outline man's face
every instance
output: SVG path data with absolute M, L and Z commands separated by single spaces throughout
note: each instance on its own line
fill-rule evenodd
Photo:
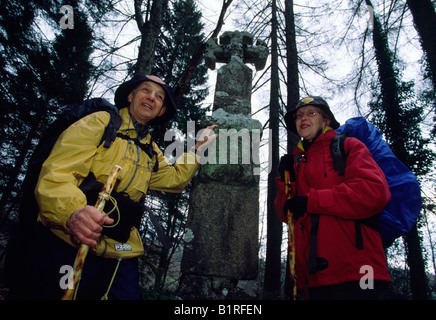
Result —
M 135 119 L 140 123 L 145 125 L 146 124 L 153 119 L 164 114 L 166 110 L 166 106 L 163 105 L 165 98 L 165 92 L 163 88 L 158 84 L 151 81 L 145 81 L 140 84 L 129 94 L 128 99 L 130 104 L 129 108 L 130 112 Z

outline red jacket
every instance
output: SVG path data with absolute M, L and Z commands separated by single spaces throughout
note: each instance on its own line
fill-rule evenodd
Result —
M 387 268 L 386 258 L 383 249 L 381 238 L 378 232 L 366 225 L 361 224 L 361 232 L 363 240 L 363 249 L 356 248 L 356 219 L 362 219 L 370 217 L 382 211 L 390 199 L 390 192 L 385 176 L 373 159 L 369 151 L 363 143 L 357 139 L 349 137 L 345 141 L 345 150 L 348 154 L 344 176 L 339 176 L 333 167 L 333 161 L 330 150 L 330 143 L 337 134 L 334 130 L 329 130 L 319 136 L 306 152 L 302 150 L 301 143 L 293 153 L 294 159 L 300 159 L 294 161 L 294 167 L 296 174 L 296 195 L 304 195 L 308 197 L 307 213 L 295 222 L 296 264 L 297 287 L 301 289 L 306 286 L 313 287 L 331 285 L 349 281 L 358 281 L 368 276 L 367 266 L 372 267 L 374 280 L 380 280 L 391 281 Z M 311 226 L 311 218 L 313 214 L 319 215 L 319 220 L 317 236 L 317 258 L 327 262 L 326 268 L 313 274 L 309 274 L 309 254 Z M 284 183 L 277 180 L 279 189 L 276 201 L 276 211 L 281 221 L 287 222 L 283 210 L 285 198 L 284 191 Z

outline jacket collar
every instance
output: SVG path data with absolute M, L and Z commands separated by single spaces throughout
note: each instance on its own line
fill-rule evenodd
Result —
M 119 110 L 119 114 L 122 120 L 122 124 L 121 125 L 119 131 L 121 131 L 132 138 L 137 138 L 138 136 L 137 127 L 136 129 L 133 120 L 127 107 L 126 107 Z M 144 137 L 139 137 L 141 142 L 144 143 L 150 143 L 151 139 L 151 135 L 148 131 L 143 133 Z
M 322 131 L 318 136 L 314 138 L 312 142 L 308 143 L 306 143 L 302 140 L 298 143 L 297 147 L 299 152 L 303 152 L 307 151 L 309 147 L 313 144 L 318 143 L 324 136 L 324 134 L 328 132 L 330 134 L 331 130 L 333 133 L 334 131 L 331 127 L 327 126 Z M 305 145 L 306 147 L 306 148 L 304 147 Z

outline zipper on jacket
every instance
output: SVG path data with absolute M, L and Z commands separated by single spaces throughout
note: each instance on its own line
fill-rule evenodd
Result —
M 121 193 L 125 192 L 132 182 L 135 177 L 137 172 L 140 159 L 140 153 L 139 146 L 135 144 L 134 143 L 132 140 L 129 140 L 128 144 L 131 145 L 130 148 L 133 148 L 133 145 L 136 145 L 137 153 L 137 161 L 133 161 L 135 164 L 135 170 L 129 182 L 125 188 L 121 191 Z M 129 146 L 128 147 L 129 149 Z
M 300 169 L 301 162 L 306 162 L 306 155 L 303 153 L 299 153 L 296 155 L 297 167 L 297 171 L 301 170 Z

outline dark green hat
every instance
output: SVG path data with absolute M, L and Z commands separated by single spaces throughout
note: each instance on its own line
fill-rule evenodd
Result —
M 133 78 L 125 82 L 119 86 L 115 93 L 115 104 L 119 110 L 130 105 L 128 101 L 128 95 L 141 83 L 145 81 L 151 81 L 159 85 L 164 89 L 166 93 L 164 103 L 166 107 L 166 111 L 163 115 L 152 120 L 150 124 L 154 125 L 158 125 L 163 124 L 169 122 L 173 118 L 175 114 L 177 109 L 174 96 L 172 89 L 168 84 L 164 83 L 161 79 L 157 77 L 152 75 L 136 74 Z
M 326 117 L 331 120 L 330 128 L 337 129 L 340 125 L 338 121 L 336 120 L 327 103 L 324 99 L 318 96 L 309 96 L 311 97 L 306 97 L 299 100 L 299 101 L 294 109 L 286 113 L 284 118 L 288 130 L 289 130 L 295 134 L 298 135 L 296 127 L 295 122 L 294 116 L 298 109 L 305 106 L 310 105 L 316 106 L 322 110 Z

